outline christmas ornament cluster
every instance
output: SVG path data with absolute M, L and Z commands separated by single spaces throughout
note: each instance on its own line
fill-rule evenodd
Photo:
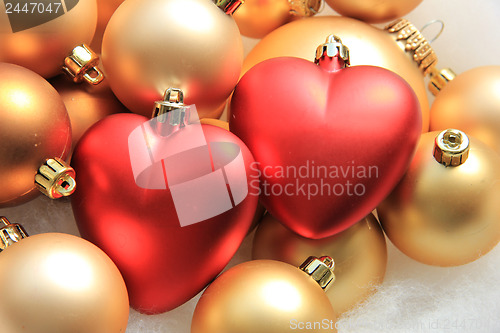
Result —
M 446 269 L 470 270 L 500 242 L 500 92 L 500 65 L 478 66 L 462 72 L 442 67 L 428 37 L 405 17 L 423 0 L 388 1 L 302 0 L 76 0 L 27 2 L 4 0 L 0 6 L 0 289 L 0 332 L 30 332 L 167 332 L 158 319 L 166 315 L 182 323 L 168 332 L 212 333 L 281 332 L 336 332 L 363 331 L 363 324 L 346 328 L 344 319 L 378 297 L 391 263 L 391 251 L 436 273 Z M 496 320 L 458 323 L 452 327 L 466 331 L 494 332 L 500 323 Z M 421 322 L 402 331 L 422 330 Z M 366 331 L 392 331 L 387 325 Z M 500 310 L 496 304 L 490 310 L 495 317 Z

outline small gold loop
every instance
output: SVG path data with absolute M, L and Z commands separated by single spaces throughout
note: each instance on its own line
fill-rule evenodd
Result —
M 93 85 L 97 85 L 101 83 L 103 81 L 104 77 L 104 75 L 100 69 L 96 67 L 93 67 L 91 71 L 95 71 L 98 75 L 94 77 L 91 76 L 88 72 L 84 74 L 84 77 L 85 81 Z
M 430 21 L 423 26 L 420 30 L 420 31 L 422 34 L 424 30 L 431 25 L 437 23 L 441 24 L 441 29 L 433 39 L 429 40 L 429 43 L 432 43 L 438 39 L 443 32 L 445 27 L 445 22 L 439 19 L 435 19 L 435 20 Z

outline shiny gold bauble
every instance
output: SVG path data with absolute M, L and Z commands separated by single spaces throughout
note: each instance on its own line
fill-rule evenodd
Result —
M 49 81 L 61 96 L 65 105 L 71 121 L 72 131 L 72 147 L 74 148 L 81 137 L 89 127 L 106 116 L 116 113 L 125 112 L 129 112 L 118 100 L 112 92 L 106 80 L 98 85 L 75 85 L 64 76 L 59 76 Z
M 310 327 L 310 332 L 336 332 L 335 326 L 336 316 L 329 301 L 324 292 L 314 280 L 296 267 L 282 262 L 270 260 L 256 260 L 243 263 L 233 267 L 217 278 L 204 292 L 195 309 L 192 320 L 191 333 L 262 333 L 307 332 L 305 328 L 299 329 L 299 325 L 318 323 L 327 326 L 316 326 L 314 330 Z
M 456 166 L 445 166 L 437 162 L 433 155 L 435 140 L 439 132 L 431 132 L 422 135 L 416 154 L 406 174 L 391 194 L 377 208 L 379 218 L 385 232 L 394 245 L 411 258 L 426 264 L 438 266 L 454 266 L 469 263 L 490 251 L 500 241 L 500 207 L 499 203 L 500 193 L 500 158 L 497 153 L 480 141 L 469 136 L 470 148 L 468 157 L 463 164 Z
M 243 66 L 242 74 L 246 73 L 253 66 L 266 59 L 284 56 L 291 56 L 313 61 L 317 45 L 322 44 L 327 36 L 333 33 L 340 38 L 350 51 L 350 62 L 352 66 L 359 65 L 370 65 L 382 67 L 392 71 L 404 78 L 414 90 L 420 102 L 422 114 L 422 131 L 427 132 L 429 120 L 429 107 L 423 74 L 419 69 L 417 64 L 409 59 L 388 33 L 363 22 L 351 18 L 332 16 L 318 17 L 307 18 L 289 23 L 275 30 L 262 39 L 252 50 L 245 59 Z
M 307 239 L 296 234 L 287 229 L 277 220 L 268 213 L 261 222 L 256 232 L 253 245 L 252 255 L 253 259 L 271 259 L 286 262 L 295 266 L 300 265 L 304 257 L 310 254 L 318 257 L 327 255 L 335 259 L 335 271 L 336 281 L 326 293 L 336 313 L 340 314 L 349 310 L 364 300 L 375 291 L 376 286 L 382 283 L 385 275 L 387 263 L 387 251 L 385 237 L 375 217 L 371 214 L 348 229 L 334 236 L 318 240 Z
M 467 71 L 459 75 L 445 86 L 438 94 L 431 107 L 430 120 L 430 128 L 434 131 L 443 130 L 447 128 L 455 128 L 461 130 L 485 143 L 500 154 L 500 66 L 485 66 L 475 68 Z
M 125 284 L 118 269 L 105 253 L 89 242 L 75 236 L 57 233 L 47 233 L 28 237 L 8 247 L 0 253 L 0 331 L 8 333 L 66 333 L 70 332 L 93 333 L 123 333 L 126 329 L 129 311 L 128 296 Z
M 101 53 L 101 49 L 104 32 L 109 21 L 111 17 L 116 10 L 121 4 L 125 0 L 97 0 L 97 8 L 98 14 L 97 25 L 93 40 L 90 46 L 96 53 Z
M 69 153 L 71 146 L 71 129 L 70 120 L 62 99 L 55 89 L 44 79 L 36 73 L 16 65 L 0 63 L 0 207 L 18 204 L 30 200 L 40 192 L 35 188 L 34 177 L 39 167 L 49 158 L 59 158 L 64 160 Z
M 65 6 L 56 7 L 57 1 L 44 0 L 35 2 L 5 1 L 12 4 L 21 3 L 21 10 L 24 4 L 29 5 L 28 12 L 17 16 L 13 5 L 12 14 L 7 14 L 3 6 L 0 12 L 0 62 L 14 63 L 32 70 L 46 78 L 52 77 L 62 72 L 64 60 L 77 45 L 91 42 L 95 31 L 97 19 L 97 7 L 96 0 L 85 0 L 73 1 L 63 1 Z M 31 2 L 38 6 L 32 14 Z M 71 8 L 62 15 L 56 14 L 56 10 L 62 14 L 65 8 Z M 21 29 L 26 29 L 13 32 L 15 25 Z M 47 11 L 50 3 L 52 12 Z
M 378 23 L 390 21 L 401 17 L 407 14 L 417 7 L 423 0 L 325 0 L 328 5 L 341 15 L 354 18 L 371 23 Z
M 184 93 L 184 104 L 195 104 L 200 118 L 218 118 L 222 111 L 220 107 L 226 100 L 236 84 L 240 73 L 243 56 L 243 47 L 238 28 L 232 17 L 224 12 L 211 1 L 205 0 L 126 0 L 113 15 L 105 31 L 102 48 L 102 60 L 111 88 L 120 101 L 131 111 L 150 117 L 154 101 L 162 100 L 165 90 L 172 87 L 182 89 Z
M 277 28 L 300 17 L 293 15 L 290 11 L 290 4 L 288 0 L 246 0 L 243 6 L 242 6 L 235 12 L 234 17 L 242 35 L 253 38 L 261 38 Z

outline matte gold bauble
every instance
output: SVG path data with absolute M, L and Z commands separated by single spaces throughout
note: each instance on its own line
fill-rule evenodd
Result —
M 411 258 L 426 264 L 440 266 L 454 266 L 468 263 L 477 259 L 492 249 L 500 241 L 500 206 L 497 201 L 500 196 L 500 158 L 497 153 L 480 141 L 456 130 L 433 132 L 422 135 L 416 154 L 407 173 L 396 188 L 377 209 L 381 224 L 388 237 L 394 245 Z
M 0 182 L 1 186 L 0 197 L 0 207 L 18 204 L 30 200 L 39 193 L 35 185 L 35 175 L 42 164 L 49 158 L 59 158 L 64 160 L 69 153 L 71 146 L 71 129 L 70 120 L 63 102 L 59 94 L 47 81 L 37 74 L 29 70 L 16 65 L 0 63 Z
M 310 50 L 315 50 L 317 46 L 323 43 L 325 36 L 335 33 L 349 49 L 351 66 L 360 65 L 371 65 L 386 68 L 398 74 L 408 82 L 415 92 L 420 102 L 422 114 L 422 131 L 427 132 L 429 120 L 429 108 L 426 89 L 424 82 L 424 76 L 416 63 L 410 60 L 406 53 L 401 50 L 388 33 L 363 22 L 351 18 L 331 16 L 322 17 L 318 16 L 292 22 L 275 30 L 262 39 L 252 50 L 245 59 L 243 66 L 242 75 L 256 64 L 266 59 L 284 56 L 293 56 L 313 61 L 315 54 Z
M 0 253 L 0 315 L 0 331 L 8 333 L 66 333 L 70 332 L 93 333 L 123 333 L 126 329 L 129 311 L 128 296 L 125 284 L 118 269 L 105 253 L 91 243 L 76 236 L 58 233 L 46 233 L 29 237 L 9 246 Z
M 221 106 L 226 100 L 236 84 L 240 73 L 243 56 L 243 47 L 238 28 L 233 18 L 215 5 L 211 0 L 127 0 L 115 12 L 109 22 L 104 35 L 102 49 L 102 60 L 111 88 L 120 101 L 131 111 L 151 117 L 151 107 L 155 101 L 161 100 L 166 88 L 175 87 L 183 90 L 185 104 L 195 104 L 200 118 L 218 118 L 222 110 Z
M 404 16 L 410 12 L 420 4 L 423 0 L 325 0 L 328 5 L 341 15 L 354 18 L 371 23 L 377 23 L 386 22 Z
M 500 154 L 500 66 L 485 66 L 475 68 L 467 71 L 459 75 L 445 85 L 443 89 L 439 92 L 431 107 L 430 120 L 430 127 L 432 131 L 442 130 L 449 128 L 455 128 L 461 130 L 485 143 Z
M 261 38 L 277 28 L 287 23 L 305 16 L 311 16 L 317 13 L 320 8 L 321 0 L 302 0 L 298 1 L 288 0 L 246 0 L 243 6 L 234 14 L 234 18 L 242 35 L 253 38 Z
M 68 81 L 66 77 L 62 76 L 49 80 L 61 97 L 65 105 L 71 121 L 72 131 L 72 147 L 75 147 L 78 141 L 88 128 L 98 121 L 107 116 L 116 113 L 129 112 L 118 100 L 112 92 L 106 80 L 98 85 L 75 85 Z
M 296 267 L 282 262 L 271 260 L 254 260 L 237 265 L 222 274 L 206 289 L 196 306 L 191 325 L 191 333 L 287 333 L 296 331 L 301 332 L 336 332 L 335 326 L 336 316 L 329 301 L 321 287 L 308 275 Z
M 97 25 L 93 40 L 90 46 L 96 53 L 101 53 L 101 49 L 104 32 L 109 21 L 111 17 L 116 10 L 121 4 L 125 0 L 97 0 L 97 8 L 98 14 Z
M 282 261 L 294 265 L 299 265 L 307 254 L 311 254 L 315 256 L 329 256 L 335 259 L 335 269 L 336 281 L 326 293 L 336 313 L 340 314 L 349 310 L 364 300 L 375 291 L 375 287 L 383 282 L 387 264 L 387 251 L 385 237 L 375 217 L 371 214 L 348 229 L 334 236 L 318 240 L 307 239 L 296 234 L 287 229 L 277 220 L 268 213 L 261 222 L 256 232 L 253 245 L 252 255 L 253 259 L 270 259 Z
M 84 43 L 89 44 L 93 37 L 95 31 L 97 19 L 97 7 L 96 0 L 87 0 L 71 1 L 67 0 L 59 1 L 44 0 L 42 1 L 5 1 L 6 7 L 0 11 L 0 62 L 14 63 L 32 70 L 46 78 L 52 77 L 60 73 L 65 59 L 76 46 Z M 17 12 L 15 4 L 21 4 Z M 22 11 L 25 4 L 28 12 Z M 32 5 L 37 5 L 34 10 Z

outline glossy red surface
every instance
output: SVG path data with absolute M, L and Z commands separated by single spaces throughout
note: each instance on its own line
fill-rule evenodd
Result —
M 310 238 L 321 238 L 333 235 L 346 229 L 371 212 L 389 193 L 403 175 L 413 155 L 421 131 L 421 116 L 418 101 L 412 89 L 402 78 L 390 71 L 374 66 L 357 66 L 342 68 L 342 61 L 335 58 L 321 58 L 319 65 L 299 58 L 283 57 L 266 60 L 255 66 L 242 77 L 234 93 L 231 106 L 230 129 L 246 143 L 257 161 L 256 168 L 261 180 L 260 189 L 262 202 L 269 212 L 291 229 L 302 236 Z
M 96 124 L 83 136 L 75 150 L 72 164 L 77 172 L 78 187 L 72 198 L 72 204 L 77 224 L 82 236 L 97 245 L 107 253 L 119 268 L 127 285 L 131 306 L 142 313 L 153 314 L 170 310 L 186 302 L 204 288 L 225 266 L 234 254 L 250 228 L 256 208 L 258 197 L 252 187 L 243 201 L 232 209 L 199 223 L 181 227 L 169 189 L 140 189 L 136 184 L 131 166 L 128 142 L 129 133 L 149 119 L 135 114 L 116 114 L 108 117 Z M 256 177 L 255 172 L 249 168 L 254 159 L 248 149 L 235 135 L 223 129 L 209 125 L 201 125 L 207 142 L 230 142 L 238 145 L 241 150 L 246 169 L 247 182 Z M 190 132 L 175 133 L 177 140 L 189 140 Z M 197 166 L 186 166 L 186 179 L 192 178 L 189 173 Z

